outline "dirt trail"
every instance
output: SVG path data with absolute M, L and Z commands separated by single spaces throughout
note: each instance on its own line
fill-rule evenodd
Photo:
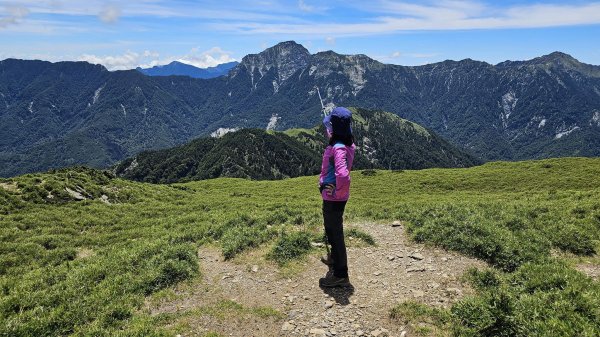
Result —
M 318 279 L 326 274 L 327 268 L 313 255 L 300 265 L 301 271 L 287 279 L 277 267 L 252 256 L 224 262 L 219 251 L 213 248 L 202 248 L 199 252 L 203 277 L 203 290 L 185 291 L 177 299 L 160 304 L 153 312 L 159 313 L 191 310 L 219 299 L 231 300 L 246 307 L 269 306 L 286 315 L 283 319 L 238 316 L 233 319 L 221 320 L 205 315 L 192 322 L 182 336 L 202 335 L 205 331 L 216 331 L 226 336 L 389 336 L 412 335 L 403 326 L 388 319 L 390 310 L 396 303 L 412 300 L 438 306 L 448 306 L 471 291 L 460 282 L 460 277 L 470 267 L 483 267 L 485 263 L 450 252 L 413 243 L 406 239 L 403 226 L 368 224 L 354 224 L 349 227 L 357 227 L 373 236 L 378 246 L 348 247 L 348 253 L 351 288 L 321 289 L 318 285 Z

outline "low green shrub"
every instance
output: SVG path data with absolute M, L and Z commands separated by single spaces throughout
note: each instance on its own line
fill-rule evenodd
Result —
M 268 255 L 268 257 L 280 264 L 282 264 L 307 254 L 312 249 L 311 240 L 314 236 L 310 234 L 311 233 L 296 231 L 290 233 L 286 233 L 279 238 Z
M 522 265 L 513 273 L 503 275 L 490 270 L 469 272 L 471 281 L 479 291 L 477 295 L 458 302 L 451 309 L 457 323 L 453 328 L 456 335 L 461 336 L 598 336 L 600 332 L 600 284 L 563 263 L 555 261 L 549 261 L 543 264 L 527 263 Z

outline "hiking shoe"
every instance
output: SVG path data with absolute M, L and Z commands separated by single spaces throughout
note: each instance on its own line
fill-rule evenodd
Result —
M 350 286 L 349 278 L 348 277 L 344 278 L 340 278 L 330 274 L 329 274 L 325 277 L 320 279 L 319 282 L 320 287 L 324 287 L 328 288 L 335 287 L 346 287 Z
M 328 266 L 332 266 L 334 263 L 333 258 L 332 260 L 331 254 L 327 254 L 327 255 L 321 257 L 321 262 Z

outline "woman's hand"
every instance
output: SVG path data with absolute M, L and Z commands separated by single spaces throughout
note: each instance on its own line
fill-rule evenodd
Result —
M 331 184 L 326 184 L 324 188 L 324 190 L 326 190 L 327 195 L 332 196 L 335 190 L 335 185 Z

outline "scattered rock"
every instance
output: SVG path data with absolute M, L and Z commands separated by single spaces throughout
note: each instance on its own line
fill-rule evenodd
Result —
M 374 330 L 369 334 L 374 337 L 380 337 L 389 336 L 389 332 L 387 329 L 383 328 L 379 328 L 379 329 Z
M 310 330 L 309 333 L 313 335 L 322 335 L 322 336 L 326 335 L 326 331 L 322 329 L 316 328 L 314 328 Z
M 258 268 L 259 269 L 257 265 L 254 265 L 251 267 L 251 271 L 255 273 L 258 272 Z
M 294 325 L 289 322 L 285 322 L 282 327 L 281 330 L 284 331 L 293 331 L 291 330 L 295 329 L 295 325 Z
M 413 292 L 413 296 L 419 298 L 419 297 L 423 297 L 424 296 L 424 292 L 419 290 L 414 290 Z
M 326 301 L 324 306 L 325 306 L 326 309 L 332 308 L 334 304 L 334 302 L 330 301 Z
M 382 275 L 381 274 L 381 272 L 379 271 L 377 271 L 373 273 L 373 275 L 378 276 Z
M 423 267 L 412 267 L 405 270 L 410 273 L 411 272 L 424 272 L 426 269 Z
M 311 246 L 316 247 L 324 247 L 324 243 L 318 242 L 311 242 Z
M 454 296 L 458 296 L 462 295 L 462 290 L 457 288 L 446 288 L 445 290 L 447 294 Z
M 73 198 L 80 201 L 86 199 L 82 194 L 67 187 L 65 187 L 65 191 Z
M 104 194 L 100 197 L 100 201 L 104 202 L 106 204 L 111 204 L 107 195 Z
M 417 252 L 415 252 L 411 254 L 410 253 L 409 257 L 414 259 L 417 260 L 422 260 L 424 259 L 423 255 Z
M 358 336 L 362 336 L 364 335 L 364 331 L 360 330 L 358 330 L 357 332 L 356 330 L 356 335 Z
M 393 227 L 399 227 L 401 226 L 401 222 L 399 221 L 392 221 L 394 222 L 390 225 Z
M 222 280 L 228 279 L 234 277 L 232 275 L 226 274 L 228 275 L 224 275 L 222 278 Z
M 407 331 L 403 331 L 405 330 L 401 331 L 400 335 L 398 336 L 401 337 L 406 337 L 407 335 Z

